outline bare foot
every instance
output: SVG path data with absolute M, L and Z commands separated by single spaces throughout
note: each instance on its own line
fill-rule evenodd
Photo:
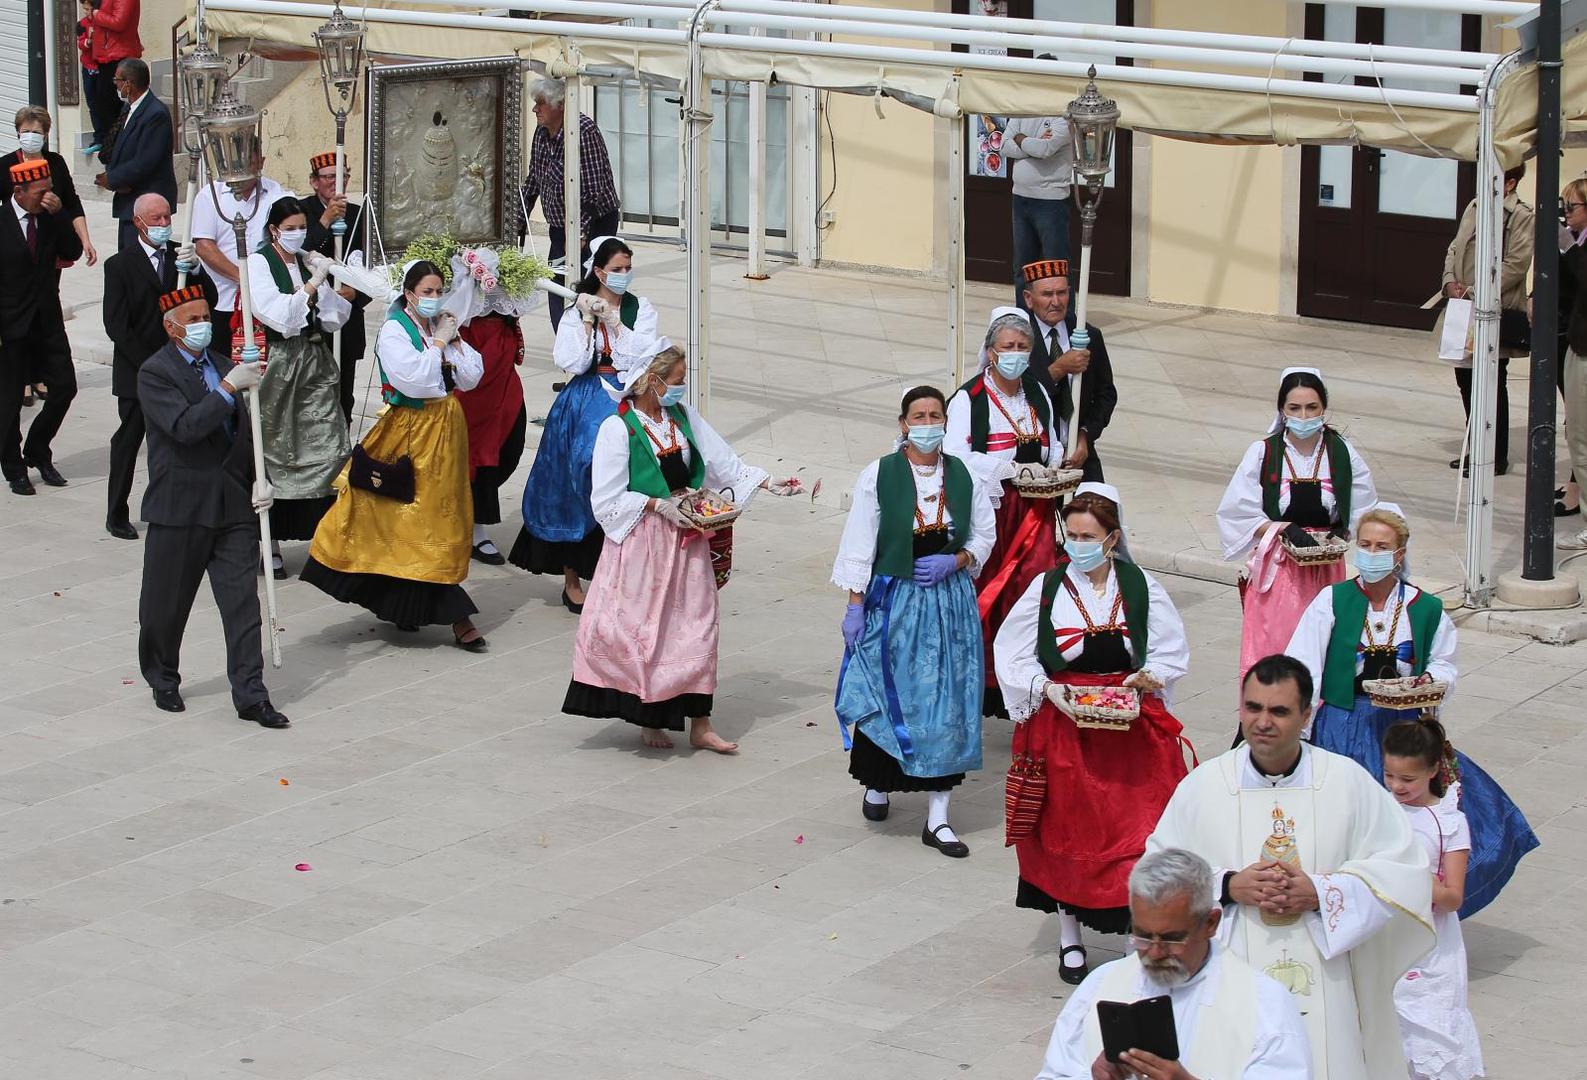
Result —
M 646 747 L 658 749 L 672 749 L 675 744 L 664 729 L 641 728 L 641 741 Z
M 735 754 L 738 749 L 738 744 L 724 739 L 715 732 L 708 717 L 692 718 L 689 739 L 691 747 L 708 750 L 721 754 Z

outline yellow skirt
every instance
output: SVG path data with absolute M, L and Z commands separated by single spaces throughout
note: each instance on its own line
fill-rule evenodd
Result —
M 415 475 L 415 501 L 404 503 L 352 487 L 348 482 L 350 464 L 343 468 L 332 483 L 337 499 L 319 523 L 310 548 L 311 557 L 328 568 L 349 574 L 371 574 L 439 584 L 459 584 L 466 579 L 471 551 L 473 508 L 468 476 L 468 430 L 462 408 L 452 395 L 427 401 L 423 409 L 393 406 L 386 410 L 360 443 L 368 456 L 391 463 L 406 455 L 412 458 Z

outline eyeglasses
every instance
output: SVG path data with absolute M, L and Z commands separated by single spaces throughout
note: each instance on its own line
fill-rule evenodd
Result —
M 1564 212 L 1568 213 L 1576 209 L 1587 207 L 1587 203 L 1578 202 L 1562 201 L 1561 206 Z
M 1188 944 L 1188 932 L 1180 932 L 1171 934 L 1154 936 L 1143 936 L 1132 934 L 1130 938 L 1131 946 L 1138 952 L 1148 951 L 1154 946 L 1158 946 L 1171 953 L 1177 953 L 1183 950 Z

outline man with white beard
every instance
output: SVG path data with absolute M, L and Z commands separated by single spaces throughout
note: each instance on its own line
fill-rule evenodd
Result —
M 1071 996 L 1058 1018 L 1038 1080 L 1123 1080 L 1131 1075 L 1149 1080 L 1308 1080 L 1313 1076 L 1311 1051 L 1301 1014 L 1291 995 L 1280 983 L 1251 967 L 1215 943 L 1223 912 L 1213 900 L 1213 874 L 1209 864 L 1192 852 L 1166 848 L 1143 856 L 1129 877 L 1133 953 L 1093 971 Z M 1170 998 L 1180 1057 L 1173 1061 L 1139 1049 L 1126 1050 L 1115 1065 L 1105 1057 L 1097 1007 L 1098 1001 L 1126 1003 L 1165 995 Z

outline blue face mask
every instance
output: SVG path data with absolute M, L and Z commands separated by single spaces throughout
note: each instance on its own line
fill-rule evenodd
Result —
M 1326 418 L 1321 416 L 1307 418 L 1293 417 L 1285 417 L 1285 423 L 1288 431 L 1298 438 L 1309 438 L 1322 430 L 1326 422 Z
M 427 319 L 433 318 L 441 312 L 443 297 L 425 297 L 415 299 L 414 306 L 419 315 Z
M 172 232 L 171 226 L 148 226 L 147 235 L 150 245 L 158 249 L 164 247 L 169 242 Z
M 625 294 L 632 280 L 633 274 L 631 270 L 622 272 L 609 272 L 606 277 L 605 284 L 610 291 L 619 295 Z
M 1383 579 L 1395 571 L 1395 551 L 1367 551 L 1358 547 L 1355 552 L 1354 561 L 1360 577 L 1368 583 L 1374 583 Z
M 1029 352 L 1002 352 L 995 357 L 995 364 L 998 371 L 1004 378 L 1015 379 L 1020 378 L 1029 367 Z
M 926 453 L 930 453 L 939 449 L 945 437 L 945 424 L 923 424 L 909 427 L 907 433 L 908 442 L 917 450 Z
M 683 400 L 687 389 L 687 383 L 667 384 L 659 396 L 660 404 L 664 407 L 670 407 L 676 405 Z
M 1101 566 L 1106 559 L 1103 541 L 1084 541 L 1066 538 L 1064 546 L 1071 562 L 1083 572 L 1088 572 Z
M 191 353 L 202 353 L 208 347 L 212 339 L 213 325 L 206 320 L 186 325 L 184 329 L 183 344 Z

